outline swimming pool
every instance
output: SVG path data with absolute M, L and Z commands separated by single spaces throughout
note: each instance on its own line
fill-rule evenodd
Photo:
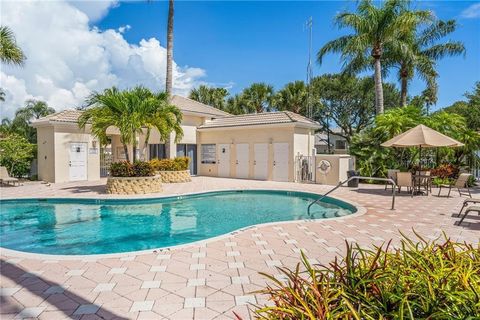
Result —
M 298 192 L 261 190 L 246 191 L 227 191 L 151 199 L 110 199 L 106 200 L 84 199 L 42 199 L 4 200 L 0 201 L 0 243 L 2 247 L 21 251 L 48 254 L 79 255 L 127 252 L 172 246 L 206 239 L 228 233 L 241 228 L 262 223 L 305 219 L 309 219 L 306 212 L 308 204 L 319 196 L 314 194 Z M 312 219 L 340 217 L 357 212 L 355 207 L 342 201 L 328 197 L 312 207 Z

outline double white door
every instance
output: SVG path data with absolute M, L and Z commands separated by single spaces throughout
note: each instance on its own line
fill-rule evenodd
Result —
M 69 181 L 76 181 L 87 180 L 87 143 L 70 143 L 69 156 Z

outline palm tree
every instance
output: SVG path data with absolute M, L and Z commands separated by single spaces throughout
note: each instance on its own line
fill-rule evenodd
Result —
M 164 142 L 173 130 L 176 134 L 176 140 L 180 139 L 183 133 L 180 125 L 182 120 L 181 111 L 176 107 L 169 104 L 168 95 L 165 93 L 154 94 L 144 87 L 139 86 L 129 90 L 120 91 L 115 87 L 105 89 L 102 93 L 94 92 L 87 98 L 86 105 L 87 108 L 79 119 L 79 124 L 80 128 L 85 128 L 87 124 L 91 125 L 91 131 L 100 141 L 103 145 L 107 143 L 107 129 L 112 126 L 116 127 L 120 132 L 120 139 L 123 145 L 127 161 L 130 161 L 128 150 L 130 144 L 133 148 L 133 161 L 136 161 L 137 134 L 143 134 L 143 129 L 147 130 L 145 143 L 148 143 L 151 128 L 156 128 L 160 133 L 161 137 Z
M 397 65 L 399 72 L 399 77 L 401 81 L 401 106 L 407 106 L 407 96 L 408 86 L 415 73 L 427 83 L 427 87 L 426 91 L 430 96 L 430 102 L 433 103 L 436 98 L 436 78 L 438 75 L 435 69 L 437 61 L 444 57 L 465 54 L 465 48 L 462 42 L 449 42 L 441 44 L 434 44 L 440 39 L 455 31 L 456 27 L 455 19 L 447 21 L 437 21 L 433 23 L 427 28 L 420 32 L 415 32 L 416 30 L 405 36 L 405 41 L 409 43 L 411 55 L 401 52 L 389 51 L 386 55 L 387 64 Z
M 249 113 L 260 113 L 271 110 L 274 95 L 274 91 L 272 86 L 264 83 L 253 83 L 251 86 L 243 90 L 242 95 L 242 99 Z
M 184 134 L 181 125 L 183 117 L 181 110 L 175 106 L 168 103 L 169 101 L 168 95 L 164 92 L 157 93 L 153 93 L 147 89 L 141 87 L 135 89 L 134 96 L 140 97 L 141 100 L 138 104 L 138 111 L 143 118 L 143 127 L 146 128 L 145 134 L 143 155 L 145 156 L 151 132 L 154 128 L 158 130 L 161 142 L 167 142 L 170 138 L 170 134 L 173 130 L 175 134 L 175 141 L 178 142 Z
M 431 16 L 430 12 L 424 11 L 408 11 L 408 0 L 386 0 L 381 7 L 375 6 L 371 0 L 360 0 L 356 13 L 345 12 L 338 15 L 335 20 L 337 25 L 342 28 L 353 28 L 353 33 L 333 40 L 324 45 L 317 54 L 317 61 L 321 64 L 323 57 L 330 52 L 340 52 L 344 63 L 344 72 L 352 73 L 366 70 L 367 65 L 373 65 L 375 85 L 375 101 L 376 113 L 380 114 L 384 112 L 382 77 L 382 65 L 381 61 L 386 47 L 393 48 L 397 51 L 409 51 L 409 45 L 403 41 L 405 34 L 409 34 L 421 21 L 427 21 Z
M 192 89 L 189 95 L 189 98 L 194 100 L 214 107 L 221 110 L 225 110 L 226 102 L 225 100 L 228 95 L 228 91 L 224 88 L 215 88 L 204 85 L 201 85 L 197 88 Z
M 13 31 L 9 27 L 5 26 L 0 26 L 0 60 L 2 63 L 22 66 L 26 58 L 23 52 L 20 47 L 18 47 Z
M 29 121 L 33 119 L 39 119 L 55 112 L 54 108 L 48 106 L 46 102 L 33 99 L 28 99 L 25 104 L 25 107 L 17 110 L 15 117 L 21 117 Z
M 305 114 L 307 104 L 308 94 L 308 88 L 303 81 L 296 81 L 294 82 L 290 82 L 275 95 L 275 105 L 278 110 L 285 110 L 294 112 L 300 114 Z
M 237 94 L 227 99 L 226 106 L 224 111 L 228 112 L 228 113 L 236 115 L 248 113 L 246 105 L 245 100 L 241 94 Z
M 27 139 L 32 143 L 36 143 L 37 137 L 36 133 L 36 129 L 30 126 L 32 120 L 38 119 L 42 117 L 46 116 L 55 112 L 55 109 L 48 106 L 47 102 L 31 99 L 26 101 L 24 108 L 20 108 L 15 112 L 15 116 L 11 123 L 12 130 L 17 133 L 23 136 Z
M 174 0 L 169 0 L 168 20 L 167 25 L 167 56 L 166 79 L 166 88 L 165 93 L 170 97 L 172 93 L 173 81 L 173 38 L 174 16 Z

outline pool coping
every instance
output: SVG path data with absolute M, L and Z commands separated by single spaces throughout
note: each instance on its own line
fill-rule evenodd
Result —
M 252 225 L 234 230 L 227 233 L 205 239 L 187 243 L 157 248 L 142 250 L 125 252 L 82 255 L 67 255 L 45 254 L 20 251 L 6 248 L 0 246 L 0 255 L 6 255 L 13 258 L 26 258 L 48 260 L 74 260 L 91 261 L 101 259 L 118 258 L 150 254 L 159 254 L 191 246 L 203 245 L 229 237 L 237 235 L 246 231 L 274 225 L 293 224 L 298 224 L 307 222 L 314 223 L 321 223 L 324 221 L 343 220 L 361 216 L 367 212 L 367 208 L 353 201 L 347 200 L 342 197 L 331 197 L 329 198 L 337 199 L 355 207 L 357 211 L 346 216 L 317 219 L 307 219 L 286 221 L 268 222 Z M 321 196 L 324 194 L 308 191 L 308 192 L 290 189 L 280 189 L 274 190 L 270 189 L 250 188 L 241 188 L 239 189 L 217 189 L 206 191 L 176 194 L 160 196 L 144 197 L 123 197 L 103 198 L 87 197 L 83 198 L 59 197 L 50 196 L 46 197 L 41 197 L 41 199 L 67 199 L 116 200 L 126 200 L 159 199 L 171 197 L 194 195 L 199 195 L 212 192 L 231 191 L 270 191 L 303 192 Z M 40 198 L 8 198 L 3 200 L 31 200 Z

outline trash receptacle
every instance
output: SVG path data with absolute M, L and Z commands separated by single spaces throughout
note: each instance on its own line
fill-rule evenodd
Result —
M 359 181 L 358 179 L 353 179 L 349 181 L 348 181 L 347 185 L 349 186 L 347 187 L 358 187 Z M 358 171 L 353 170 L 349 170 L 348 172 L 347 170 L 347 178 L 353 177 L 354 176 L 358 176 L 360 175 Z

